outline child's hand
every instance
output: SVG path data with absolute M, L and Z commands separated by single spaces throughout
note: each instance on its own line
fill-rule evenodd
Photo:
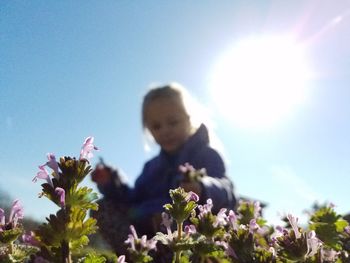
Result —
M 100 185 L 104 185 L 111 181 L 112 175 L 111 169 L 103 165 L 97 165 L 94 171 L 92 171 L 91 176 L 92 181 L 93 181 Z
M 186 192 L 190 192 L 191 191 L 195 193 L 200 197 L 201 195 L 202 190 L 202 186 L 201 186 L 200 182 L 196 181 L 184 181 L 180 183 L 180 187 L 182 187 Z

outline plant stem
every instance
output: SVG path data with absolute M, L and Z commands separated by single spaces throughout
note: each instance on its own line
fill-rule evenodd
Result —
M 13 246 L 13 241 L 9 243 L 9 248 L 8 246 L 9 250 L 9 254 L 13 254 L 14 244 Z
M 181 222 L 182 223 L 177 223 L 177 233 L 178 231 L 177 239 L 178 243 L 181 239 L 182 235 L 182 231 L 183 223 Z M 181 252 L 182 251 L 176 251 L 175 258 L 176 256 L 175 261 L 175 263 L 179 263 L 180 262 Z
M 178 223 L 177 228 L 178 226 L 177 233 L 178 231 L 178 236 L 177 237 L 178 241 L 180 241 L 182 236 L 182 231 L 183 223 Z
M 66 263 L 72 263 L 71 255 L 69 247 L 69 242 L 68 242 L 64 240 L 64 241 L 61 242 L 61 246 L 62 252 L 63 262 Z

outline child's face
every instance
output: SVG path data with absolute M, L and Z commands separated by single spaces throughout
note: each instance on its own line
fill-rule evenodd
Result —
M 146 126 L 149 130 L 157 143 L 158 143 L 163 150 L 169 153 L 175 153 L 185 142 L 191 134 L 191 126 L 188 115 L 186 114 L 182 104 L 175 99 L 162 98 L 158 98 L 153 101 L 146 107 L 145 116 L 145 120 Z

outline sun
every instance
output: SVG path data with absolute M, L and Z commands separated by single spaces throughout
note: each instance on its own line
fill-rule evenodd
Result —
M 308 89 L 308 84 L 310 79 L 311 73 L 303 46 L 299 44 L 290 37 L 272 36 L 266 37 L 252 37 L 238 42 L 231 48 L 225 52 L 219 57 L 214 65 L 209 78 L 209 90 L 210 96 L 217 107 L 222 114 L 236 125 L 244 127 L 258 128 L 261 127 L 269 127 L 279 121 L 299 105 L 303 103 L 307 97 Z

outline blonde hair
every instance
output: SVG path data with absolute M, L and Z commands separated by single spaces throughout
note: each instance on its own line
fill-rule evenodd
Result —
M 190 121 L 191 129 L 194 133 L 202 123 L 205 123 L 208 129 L 210 141 L 210 145 L 217 149 L 217 150 L 223 154 L 223 146 L 221 142 L 213 131 L 213 123 L 209 117 L 210 114 L 208 113 L 207 109 L 194 99 L 186 88 L 182 85 L 176 82 L 169 82 L 171 83 L 160 85 L 152 85 L 146 94 L 144 95 L 142 105 L 142 112 L 141 116 L 142 120 L 142 125 L 145 131 L 144 136 L 144 147 L 146 152 L 151 152 L 150 142 L 154 142 L 154 140 L 146 126 L 146 110 L 149 105 L 155 100 L 161 98 L 175 99 L 182 105 L 185 112 L 188 116 Z
M 200 124 L 197 120 L 194 113 L 195 111 L 194 107 L 196 104 L 192 97 L 191 97 L 189 93 L 183 86 L 175 82 L 173 82 L 168 84 L 155 87 L 150 89 L 145 95 L 143 99 L 142 108 L 142 122 L 143 128 L 147 129 L 146 124 L 146 110 L 149 105 L 154 101 L 158 99 L 163 98 L 175 100 L 182 106 L 184 111 L 188 116 L 190 120 L 191 128 L 194 129 L 198 128 Z

